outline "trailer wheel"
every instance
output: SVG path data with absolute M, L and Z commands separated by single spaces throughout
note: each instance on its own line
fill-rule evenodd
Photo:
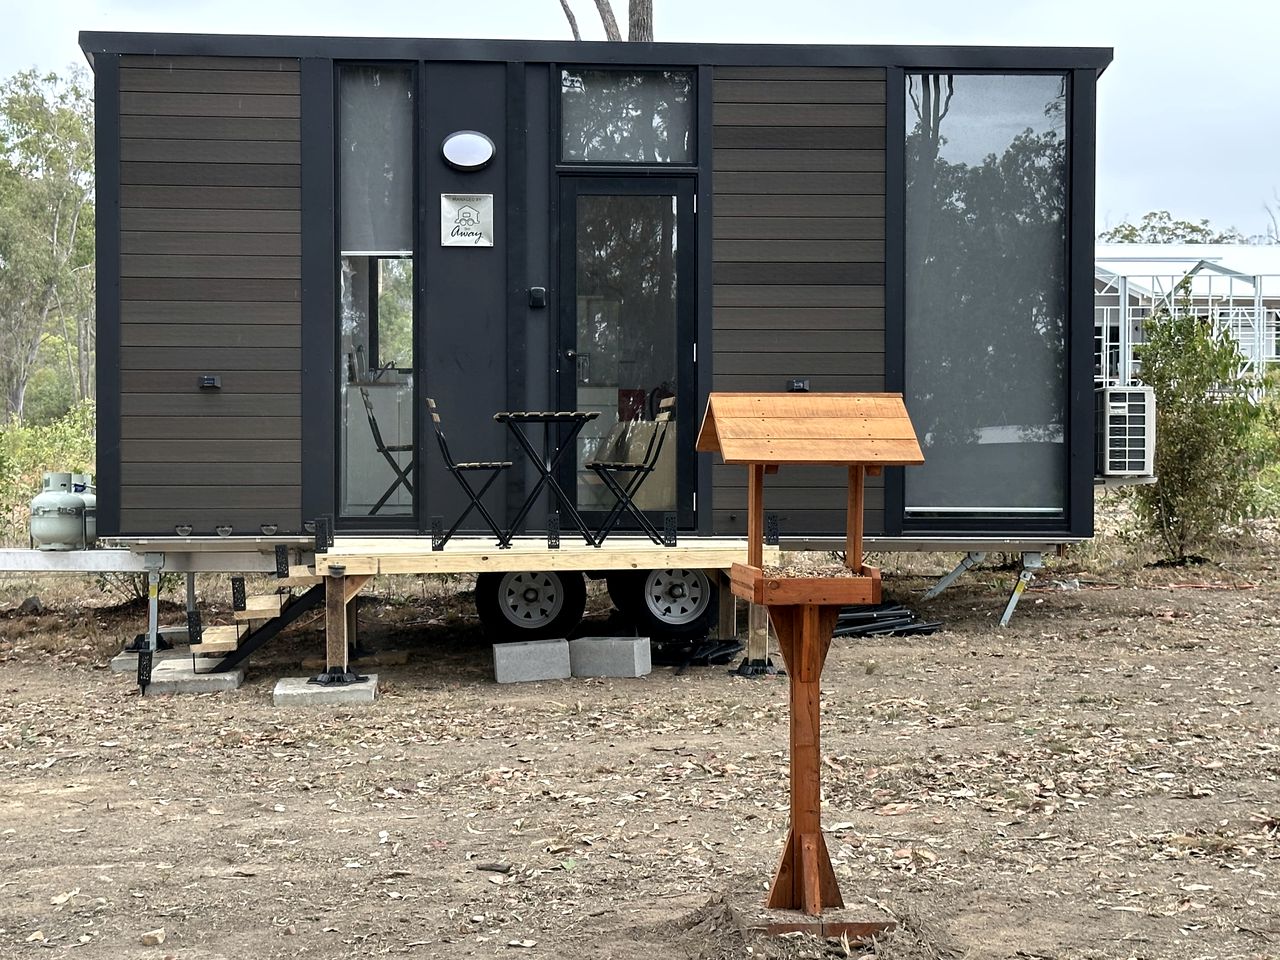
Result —
M 641 572 L 634 575 L 632 592 L 625 612 L 632 616 L 641 630 L 653 637 L 706 636 L 718 611 L 718 592 L 706 572 L 700 569 L 666 568 Z
M 565 637 L 581 620 L 585 607 L 585 582 L 581 573 L 574 571 L 520 571 L 505 573 L 483 573 L 478 576 L 475 594 L 477 613 L 487 632 L 496 641 L 538 639 L 550 637 Z
M 629 570 L 610 572 L 605 577 L 609 597 L 618 611 L 633 618 L 641 602 L 645 572 Z

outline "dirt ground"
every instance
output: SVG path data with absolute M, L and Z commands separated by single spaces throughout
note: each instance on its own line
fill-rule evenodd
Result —
M 763 940 L 746 933 L 772 877 L 787 824 L 786 678 L 732 679 L 723 667 L 659 668 L 644 679 L 494 685 L 489 646 L 456 601 L 438 589 L 365 603 L 360 618 L 370 645 L 409 651 L 407 664 L 380 668 L 383 695 L 372 708 L 274 709 L 270 688 L 323 645 L 311 622 L 256 657 L 243 689 L 222 695 L 139 698 L 131 676 L 107 672 L 105 657 L 142 627 L 138 612 L 90 608 L 47 587 L 50 611 L 34 618 L 12 612 L 27 585 L 9 585 L 0 626 L 0 957 L 109 958 L 565 957 L 661 960 L 684 958 L 861 956 L 863 948 L 798 936 Z M 887 593 L 948 626 L 933 636 L 835 641 L 823 679 L 824 825 L 850 918 L 898 918 L 900 928 L 870 949 L 881 958 L 1256 958 L 1280 956 L 1280 587 L 1274 541 L 1219 566 L 1164 570 L 1053 567 L 1025 597 L 1011 628 L 995 626 L 1014 573 L 985 568 L 931 603 L 919 601 L 925 578 L 888 574 Z M 163 927 L 163 944 L 143 946 L 141 935 Z

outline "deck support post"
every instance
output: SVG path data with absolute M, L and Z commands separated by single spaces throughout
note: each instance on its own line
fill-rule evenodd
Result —
M 165 558 L 164 553 L 153 553 L 149 552 L 144 555 L 147 581 L 148 617 L 146 641 L 147 649 L 153 652 L 159 648 L 158 606 L 158 599 L 160 580 Z
M 728 641 L 737 638 L 737 622 L 736 597 L 731 590 L 731 581 L 726 571 L 717 571 L 716 580 L 716 585 L 718 596 L 718 614 L 717 637 L 722 641 Z
M 359 682 L 366 679 L 350 671 L 348 663 L 349 607 L 350 602 L 370 579 L 371 575 L 345 576 L 345 569 L 335 565 L 330 567 L 325 579 L 326 595 L 326 670 L 309 681 L 318 684 L 343 684 Z
M 768 607 L 789 674 L 790 700 L 790 782 L 791 824 L 784 850 L 766 905 L 772 909 L 799 909 L 810 915 L 819 915 L 824 907 L 844 907 L 821 827 L 820 677 L 841 607 L 829 604 L 770 605 Z

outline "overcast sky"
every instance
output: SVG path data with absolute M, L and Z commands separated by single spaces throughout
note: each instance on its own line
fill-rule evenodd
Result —
M 907 3 L 852 0 L 655 0 L 655 36 L 659 41 L 1107 46 L 1115 48 L 1115 61 L 1102 77 L 1099 90 L 1098 221 L 1100 228 L 1161 208 L 1187 219 L 1207 218 L 1220 227 L 1234 225 L 1247 234 L 1263 232 L 1268 221 L 1265 206 L 1280 207 L 1280 91 L 1275 69 L 1280 9 L 1275 0 L 1219 0 L 1215 3 L 1163 0 L 918 0 Z M 76 42 L 78 30 L 95 30 L 562 39 L 571 37 L 557 0 L 436 0 L 361 2 L 339 0 L 0 0 L 0 76 L 33 66 L 52 71 L 83 61 Z M 571 0 L 585 39 L 603 39 L 592 0 Z M 627 0 L 613 0 L 624 32 Z

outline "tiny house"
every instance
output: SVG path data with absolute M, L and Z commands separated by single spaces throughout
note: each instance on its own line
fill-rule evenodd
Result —
M 80 35 L 96 76 L 98 240 L 98 532 L 107 537 L 300 534 L 323 515 L 342 533 L 421 535 L 459 515 L 468 502 L 441 462 L 425 400 L 434 399 L 457 457 L 519 462 L 519 451 L 492 415 L 520 409 L 596 412 L 559 465 L 560 482 L 589 520 L 608 508 L 608 496 L 585 463 L 668 409 L 675 429 L 637 503 L 655 515 L 674 514 L 682 537 L 745 532 L 745 480 L 693 446 L 710 391 L 901 391 L 926 455 L 924 467 L 888 470 L 867 489 L 867 535 L 897 539 L 1036 537 L 1059 542 L 1091 535 L 1094 473 L 1093 312 L 1095 87 L 1110 49 L 649 44 L 93 33 Z M 814 539 L 843 532 L 846 477 L 836 469 L 780 478 L 769 497 L 782 538 Z M 485 498 L 496 517 L 512 519 L 534 475 L 509 469 Z

